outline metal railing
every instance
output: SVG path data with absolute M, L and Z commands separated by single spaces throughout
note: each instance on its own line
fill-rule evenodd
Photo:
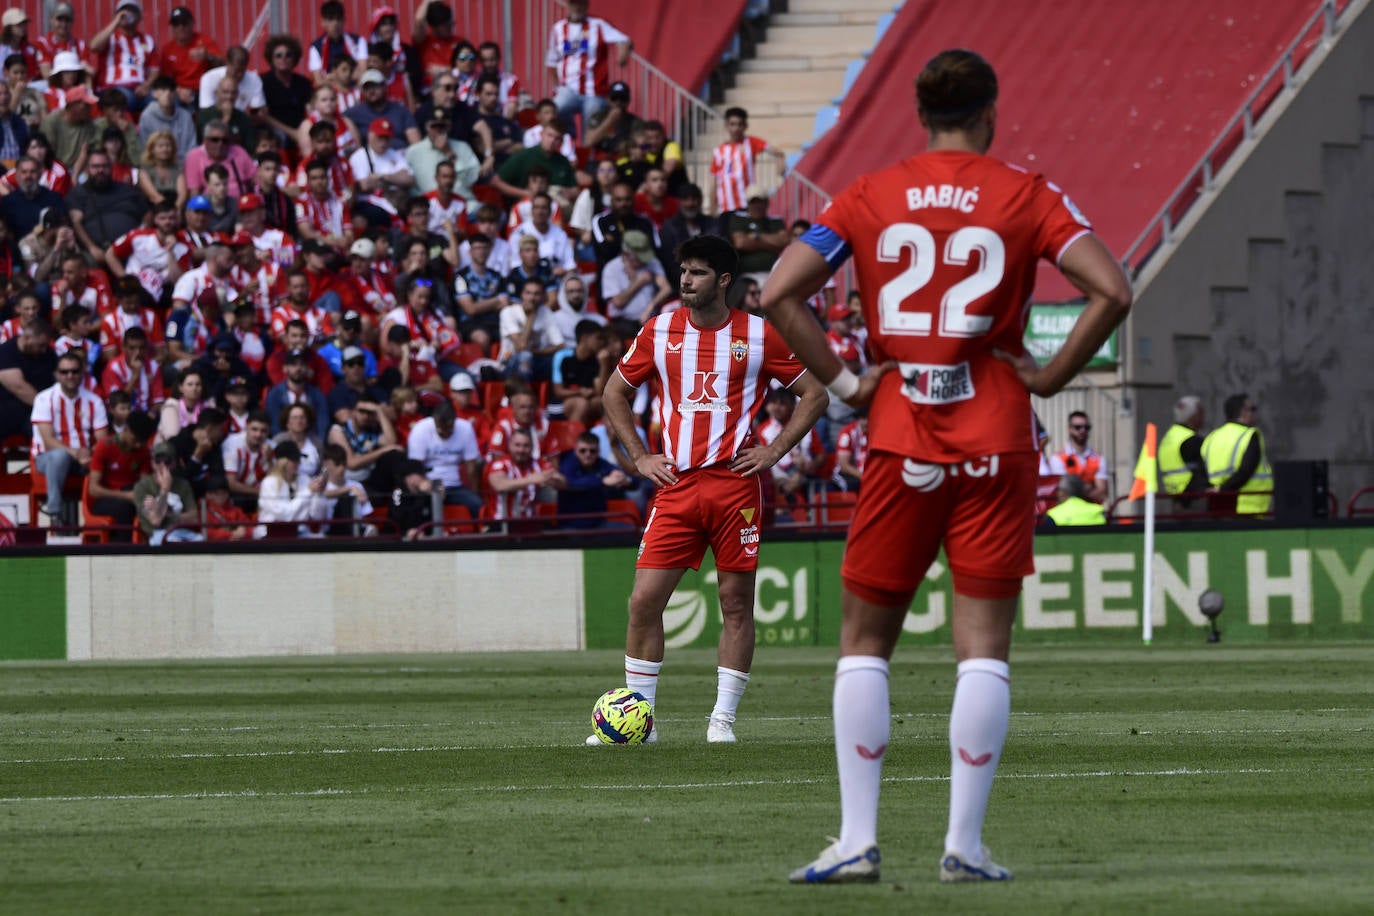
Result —
M 1276 99 L 1296 89 L 1296 75 L 1313 50 L 1333 39 L 1352 0 L 1323 0 L 1269 70 L 1259 79 L 1239 109 L 1223 127 L 1201 158 L 1122 256 L 1122 262 L 1132 277 L 1138 276 L 1143 267 L 1157 251 L 1173 242 L 1176 228 L 1183 218 L 1202 197 L 1216 188 L 1217 175 L 1238 149 L 1255 138 L 1257 124 Z

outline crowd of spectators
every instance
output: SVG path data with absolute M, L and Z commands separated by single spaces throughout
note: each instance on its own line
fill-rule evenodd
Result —
M 291 34 L 270 35 L 254 55 L 200 33 L 189 8 L 172 9 L 168 44 L 154 41 L 137 0 L 116 0 L 110 22 L 77 24 L 70 4 L 56 3 L 42 36 L 18 9 L 4 12 L 6 81 L 0 83 L 0 441 L 25 437 L 53 524 L 74 524 L 74 490 L 88 477 L 88 512 L 140 530 L 149 540 L 327 533 L 350 521 L 386 516 L 412 532 L 450 505 L 492 522 L 532 516 L 540 500 L 579 514 L 602 512 L 611 497 L 645 504 L 650 492 L 601 425 L 599 390 L 644 321 L 678 306 L 676 245 L 706 231 L 731 238 L 745 264 L 737 306 L 758 309 L 758 289 L 783 247 L 799 232 L 769 214 L 769 193 L 754 180 L 754 159 L 777 151 L 747 133 L 747 113 L 733 108 L 709 175 L 690 176 L 665 124 L 636 116 L 629 87 L 608 76 L 609 57 L 629 58 L 630 38 L 574 0 L 551 34 L 546 62 L 558 88 L 551 99 L 532 100 L 494 41 L 462 38 L 449 4 L 426 0 L 416 9 L 411 42 L 402 39 L 396 10 L 381 5 L 367 23 L 348 23 L 338 0 L 321 5 L 323 32 L 307 45 Z M 797 473 L 853 489 L 862 470 L 864 430 L 842 407 L 805 455 L 779 466 L 779 491 L 798 493 Z M 863 362 L 852 310 L 825 292 L 813 304 L 845 359 Z M 708 181 L 725 210 L 708 216 L 695 178 Z M 646 440 L 656 434 L 648 393 L 640 402 Z

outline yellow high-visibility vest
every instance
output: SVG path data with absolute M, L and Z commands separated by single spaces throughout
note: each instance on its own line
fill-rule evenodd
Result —
M 1063 502 L 1050 509 L 1046 514 L 1058 527 L 1073 526 L 1106 525 L 1104 508 L 1099 504 L 1088 501 L 1079 497 L 1070 497 Z
M 1180 424 L 1173 424 L 1159 443 L 1157 454 L 1159 480 L 1161 489 L 1167 494 L 1176 494 L 1184 492 L 1192 477 L 1192 469 L 1187 466 L 1181 454 L 1181 445 L 1189 439 L 1197 434 L 1195 430 Z
M 1202 445 L 1202 456 L 1206 464 L 1210 486 L 1216 487 L 1231 477 L 1235 472 L 1249 445 L 1251 438 L 1258 433 L 1255 428 L 1228 421 L 1208 435 Z M 1261 458 L 1254 474 L 1240 488 L 1237 503 L 1237 514 L 1263 514 L 1269 512 L 1272 502 L 1273 474 L 1261 439 Z

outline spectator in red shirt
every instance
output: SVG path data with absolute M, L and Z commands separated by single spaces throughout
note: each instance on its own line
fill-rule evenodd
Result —
M 15 55 L 23 56 L 27 67 L 27 75 L 31 80 L 39 77 L 38 57 L 36 50 L 28 38 L 28 16 L 22 9 L 11 8 L 4 11 L 0 21 L 3 25 L 3 30 L 0 34 L 0 61 Z
M 210 541 L 244 540 L 251 537 L 253 518 L 232 502 L 226 477 L 222 475 L 214 475 L 209 478 L 206 485 L 205 502 L 206 538 Z
M 163 47 L 161 53 L 162 64 L 161 71 L 174 79 L 177 86 L 177 97 L 183 106 L 194 108 L 198 105 L 200 80 L 209 69 L 223 65 L 225 61 L 220 47 L 213 41 L 195 30 L 194 16 L 187 6 L 178 6 L 172 10 L 169 21 L 173 40 Z
M 448 4 L 434 0 L 423 0 L 416 10 L 412 33 L 422 70 L 421 83 L 421 92 L 427 95 L 435 78 L 450 72 L 453 54 L 460 40 L 454 33 L 454 16 L 452 8 Z
M 131 530 L 110 532 L 110 540 L 129 541 L 138 512 L 132 489 L 143 475 L 152 471 L 149 444 L 157 428 L 157 422 L 149 414 L 138 411 L 130 414 L 127 422 L 118 433 L 97 443 L 92 452 L 88 485 L 92 512 L 97 515 L 111 517 L 116 525 L 126 526 Z
M 669 196 L 667 175 L 663 169 L 656 166 L 649 169 L 646 175 L 642 190 L 636 193 L 634 199 L 634 212 L 649 219 L 657 230 L 662 230 L 666 222 L 678 213 L 680 206 L 678 198 Z

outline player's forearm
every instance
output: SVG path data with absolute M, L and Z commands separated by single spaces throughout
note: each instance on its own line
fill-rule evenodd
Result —
M 633 392 L 614 372 L 608 380 L 603 395 L 603 409 L 606 420 L 632 465 L 636 465 L 639 459 L 645 457 L 648 453 L 637 433 L 633 419 L 631 399 Z

